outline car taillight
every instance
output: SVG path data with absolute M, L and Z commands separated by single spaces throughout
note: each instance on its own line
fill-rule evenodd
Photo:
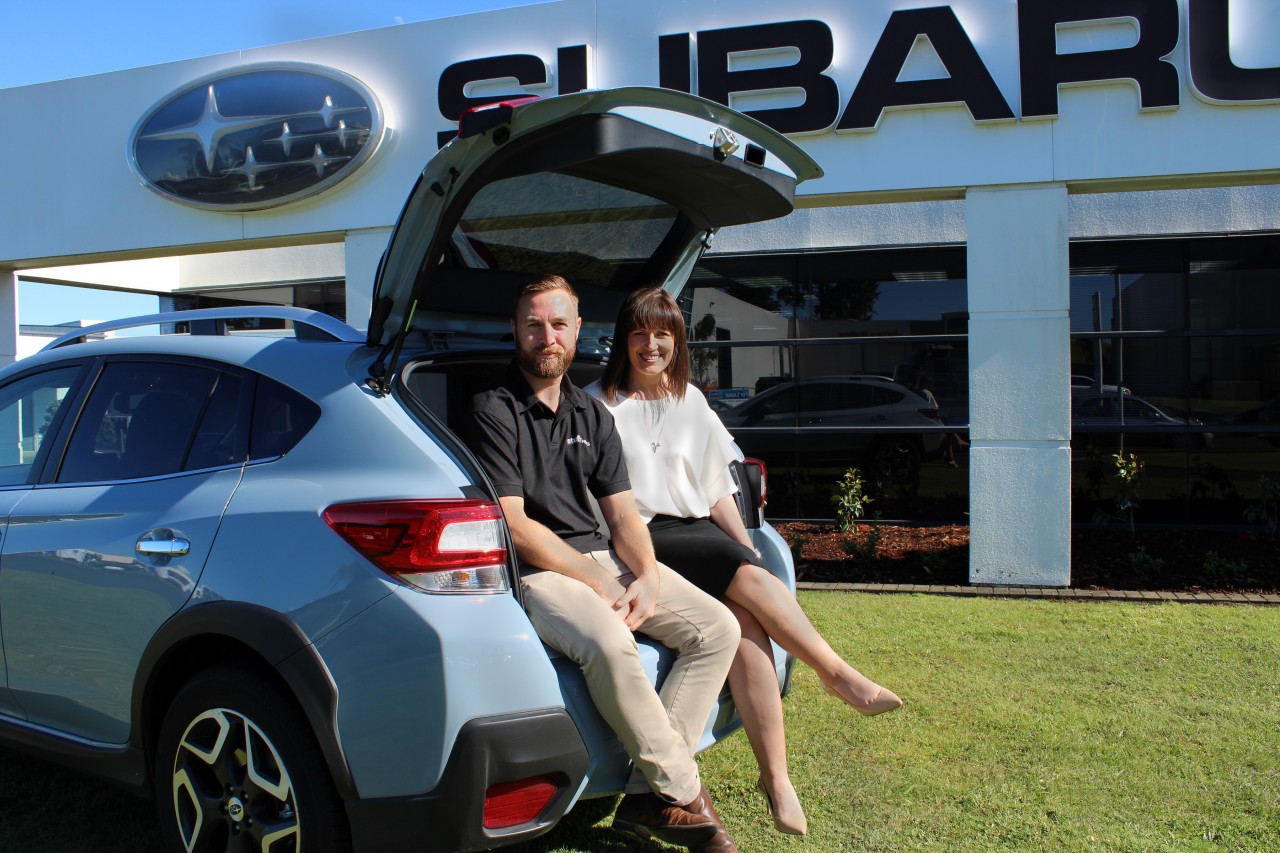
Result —
M 926 418 L 942 423 L 940 416 L 940 410 L 937 408 L 921 408 L 916 411 Z
M 414 499 L 358 502 L 331 505 L 322 513 L 326 523 L 355 549 L 389 575 L 429 592 L 499 592 L 508 590 L 507 553 L 500 506 L 494 502 L 476 499 Z
M 742 461 L 745 465 L 754 467 L 759 470 L 759 479 L 760 483 L 758 503 L 756 509 L 762 511 L 765 505 L 767 496 L 767 466 L 761 459 L 747 457 Z
M 486 790 L 483 814 L 483 824 L 486 829 L 502 829 L 533 821 L 541 814 L 557 793 L 559 787 L 547 777 L 535 777 L 527 779 L 493 785 Z

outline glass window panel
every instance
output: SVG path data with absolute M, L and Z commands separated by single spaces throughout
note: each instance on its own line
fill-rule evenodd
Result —
M 1160 337 L 1117 337 L 1102 339 L 1073 339 L 1071 346 L 1071 370 L 1072 396 L 1075 401 L 1095 396 L 1131 395 L 1148 401 L 1169 413 L 1185 416 L 1191 408 L 1190 399 L 1192 392 L 1188 371 L 1188 343 L 1186 338 Z
M 730 257 L 705 256 L 698 264 L 682 297 L 682 304 L 691 328 L 709 313 L 715 317 L 718 327 L 731 330 L 730 340 L 774 339 L 794 336 L 794 301 L 797 290 L 797 257 L 785 255 Z
M 218 374 L 213 370 L 179 364 L 119 362 L 108 364 L 97 381 L 73 432 L 58 478 L 59 482 L 90 482 L 155 476 L 181 472 L 198 423 Z
M 1074 437 L 1072 443 L 1073 521 L 1077 523 L 1109 524 L 1127 527 L 1130 522 L 1130 511 L 1120 505 L 1121 487 L 1112 455 L 1121 452 L 1135 454 L 1144 465 L 1139 484 L 1140 502 L 1132 511 L 1132 521 L 1137 525 L 1185 523 L 1187 510 L 1189 457 L 1205 451 L 1190 451 L 1184 447 L 1154 446 L 1129 434 L 1111 433 L 1093 433 Z
M 818 253 L 804 256 L 804 282 L 794 294 L 797 337 L 818 337 L 963 333 L 967 326 L 967 283 L 965 279 L 963 248 L 915 251 Z
M 1070 282 L 1071 331 L 1076 332 L 1139 330 L 1179 330 L 1186 327 L 1184 276 L 1180 273 L 1156 272 L 1152 273 L 1129 273 L 1072 275 Z
M 745 453 L 766 460 L 770 475 L 769 517 L 832 518 L 831 495 L 847 467 L 862 467 L 884 518 L 965 520 L 968 490 L 965 431 L 968 415 L 967 329 L 967 296 L 963 248 L 703 258 L 682 301 L 695 339 L 725 341 L 729 346 L 704 347 L 709 364 L 699 378 Z M 868 337 L 873 340 L 834 344 L 805 344 L 806 339 Z M 738 344 L 752 340 L 793 339 L 795 346 Z M 708 325 L 696 330 L 709 314 L 717 321 L 713 336 Z M 942 340 L 919 340 L 923 335 L 958 335 Z
M 1207 268 L 1202 271 L 1193 271 L 1190 277 L 1191 311 L 1191 329 L 1280 329 L 1280 269 L 1240 270 L 1217 270 Z
M 27 483 L 31 474 L 31 467 L 37 458 L 44 440 L 50 437 L 63 403 L 81 369 L 77 366 L 48 371 L 19 379 L 0 390 L 0 486 L 9 486 Z
M 1192 381 L 1190 407 L 1195 415 L 1206 423 L 1250 428 L 1257 425 L 1264 432 L 1280 426 L 1273 416 L 1280 400 L 1280 337 L 1264 336 L 1226 335 L 1194 338 L 1189 343 Z
M 317 404 L 292 389 L 265 377 L 259 377 L 254 406 L 250 456 L 254 459 L 264 459 L 288 453 L 309 431 L 319 419 L 322 410 Z
M 237 464 L 243 462 L 247 455 L 248 433 L 248 420 L 244 415 L 250 384 L 238 375 L 220 373 L 213 393 L 206 408 L 184 467 L 191 470 Z
M 474 196 L 455 232 L 450 254 L 451 266 L 532 275 L 554 270 L 573 281 L 608 286 L 613 282 L 620 262 L 641 262 L 649 258 L 670 230 L 677 214 L 674 207 L 641 194 L 568 175 L 544 172 L 513 177 L 489 183 Z

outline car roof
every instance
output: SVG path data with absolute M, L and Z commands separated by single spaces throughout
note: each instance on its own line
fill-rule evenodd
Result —
M 0 371 L 0 377 L 69 361 L 89 358 L 141 356 L 148 357 L 198 358 L 254 371 L 271 377 L 315 399 L 323 396 L 338 386 L 351 384 L 355 379 L 347 368 L 347 363 L 365 347 L 362 341 L 338 340 L 300 340 L 292 336 L 282 337 L 277 333 L 233 333 L 222 335 L 184 334 L 151 334 L 120 336 L 74 343 L 46 349 L 17 361 Z M 181 312 L 182 322 L 203 312 Z

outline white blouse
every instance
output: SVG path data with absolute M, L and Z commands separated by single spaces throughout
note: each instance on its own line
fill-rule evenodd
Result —
M 640 512 L 646 523 L 658 514 L 688 518 L 708 517 L 712 506 L 721 499 L 738 491 L 728 467 L 738 457 L 730 435 L 699 389 L 690 384 L 682 401 L 672 397 L 656 401 L 620 396 L 616 401 L 608 402 L 598 381 L 586 387 L 585 391 L 603 402 L 612 414 L 622 443 L 633 493 Z

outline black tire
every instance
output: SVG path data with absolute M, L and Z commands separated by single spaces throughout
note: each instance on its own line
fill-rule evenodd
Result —
M 154 770 L 155 792 L 166 849 L 183 853 L 259 851 L 266 853 L 341 853 L 352 850 L 344 809 L 305 717 L 276 683 L 253 669 L 225 665 L 198 674 L 182 687 L 167 711 L 158 739 Z

